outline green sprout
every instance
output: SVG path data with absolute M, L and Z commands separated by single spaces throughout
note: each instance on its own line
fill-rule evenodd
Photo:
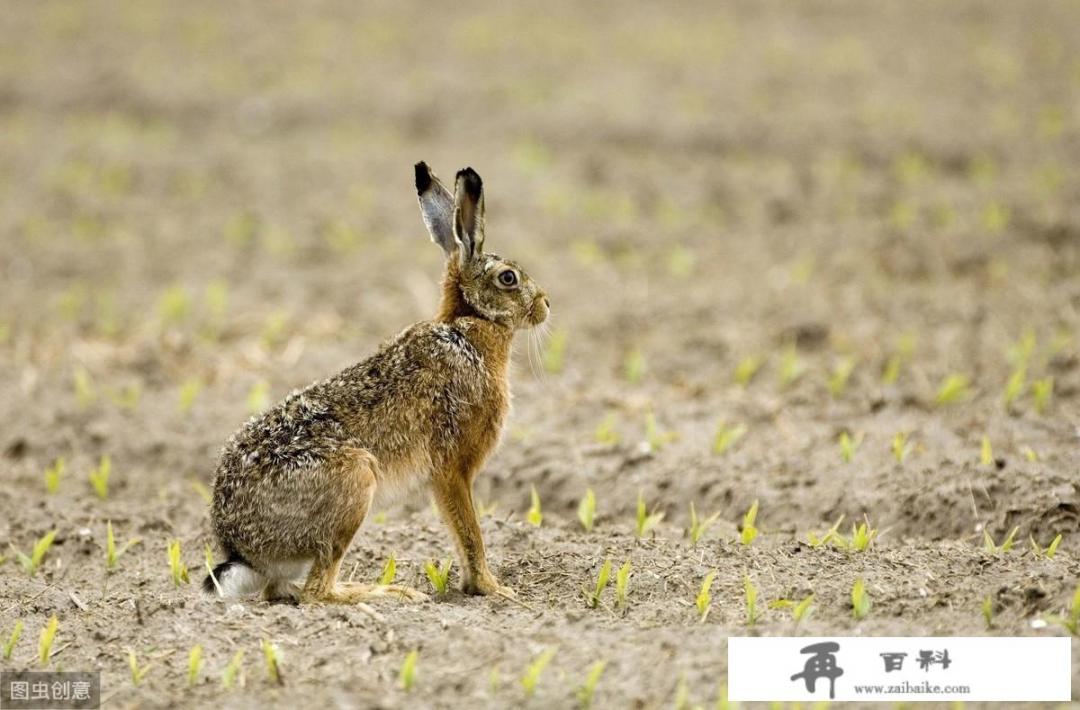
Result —
M 288 315 L 280 311 L 276 311 L 269 314 L 264 323 L 260 336 L 264 348 L 269 350 L 274 348 L 284 340 L 289 322 Z
M 251 387 L 248 393 L 246 401 L 248 411 L 253 414 L 257 414 L 266 408 L 269 404 L 269 383 L 264 380 L 257 380 Z
M 865 582 L 860 578 L 855 581 L 851 592 L 851 596 L 853 615 L 856 620 L 860 620 L 864 618 L 868 615 L 871 605 L 871 601 L 865 589 Z
M 533 526 L 538 527 L 542 524 L 543 516 L 541 509 L 541 504 L 539 495 L 534 485 L 532 485 L 530 493 L 531 505 L 527 513 L 526 519 Z
M 623 610 L 626 608 L 626 602 L 628 591 L 628 585 L 631 573 L 631 563 L 628 559 L 620 568 L 616 575 L 616 609 Z
M 106 567 L 107 571 L 112 570 L 117 565 L 119 558 L 125 554 L 130 547 L 140 542 L 140 538 L 135 538 L 128 540 L 124 546 L 118 549 L 116 543 L 113 528 L 111 521 L 107 521 L 106 536 Z
M 893 456 L 897 463 L 903 463 L 910 451 L 909 434 L 903 431 L 899 431 L 894 436 L 892 440 L 891 449 Z
M 941 406 L 954 404 L 968 397 L 970 393 L 970 380 L 966 375 L 960 374 L 949 374 L 942 383 L 936 395 L 936 403 Z
M 584 529 L 589 533 L 593 530 L 596 506 L 596 497 L 594 492 L 591 488 L 587 488 L 585 493 L 578 506 L 577 515 L 579 521 Z
M 86 409 L 96 401 L 97 395 L 93 381 L 89 373 L 85 368 L 78 366 L 73 373 L 73 381 L 76 403 L 80 409 Z
M 662 431 L 657 422 L 654 413 L 648 412 L 645 416 L 645 420 L 646 440 L 651 451 L 658 451 L 670 443 L 678 439 L 678 432 L 672 431 Z
M 238 683 L 242 688 L 245 684 L 245 678 L 243 665 L 244 649 L 239 649 L 232 657 L 222 673 L 222 687 L 227 690 L 231 688 L 234 683 Z
M 717 574 L 717 570 L 713 569 L 704 577 L 699 591 L 695 599 L 695 603 L 701 623 L 704 623 L 711 609 L 711 604 L 712 600 L 711 589 L 712 585 Z
M 211 505 L 213 497 L 211 492 L 203 482 L 197 479 L 191 479 L 190 482 L 191 487 L 207 505 Z
M 24 624 L 22 620 L 17 620 L 9 637 L 3 647 L 2 654 L 3 660 L 10 661 L 12 657 L 15 647 L 21 635 L 24 628 Z
M 389 585 L 394 582 L 396 575 L 396 560 L 394 555 L 392 552 L 382 570 L 378 583 L 381 585 Z
M 1015 538 L 1020 526 L 1015 526 L 1008 534 L 1001 544 L 997 545 L 992 537 L 986 529 L 983 530 L 984 534 L 983 539 L 985 551 L 992 554 L 997 554 L 1010 551 L 1013 547 L 1015 543 Z
M 438 567 L 434 561 L 430 561 L 425 562 L 424 569 L 426 575 L 433 588 L 437 594 L 442 595 L 447 594 L 449 575 L 452 564 L 452 558 L 447 558 Z
M 797 347 L 794 343 L 790 343 L 784 350 L 781 356 L 779 372 L 780 383 L 782 387 L 787 387 L 795 383 L 805 372 L 805 366 L 799 358 L 798 354 Z
M 183 288 L 179 286 L 171 286 L 164 290 L 158 300 L 158 314 L 163 328 L 178 325 L 186 319 L 190 309 L 190 298 Z
M 635 347 L 628 351 L 625 357 L 623 366 L 624 376 L 630 384 L 638 384 L 643 379 L 647 369 L 645 357 L 641 350 Z
M 1007 382 L 1002 397 L 1004 406 L 1008 408 L 1018 399 L 1023 392 L 1026 386 L 1026 366 L 1019 366 L 1014 369 Z
M 563 371 L 568 334 L 565 330 L 557 329 L 551 333 L 550 338 L 542 354 L 542 363 L 545 371 L 552 374 L 557 374 Z
M 760 356 L 751 355 L 742 359 L 735 368 L 734 379 L 737 384 L 743 387 L 748 386 L 760 369 L 764 361 Z
M 581 710 L 589 710 L 592 706 L 596 688 L 606 667 L 606 661 L 600 660 L 594 663 L 590 668 L 583 683 L 576 691 L 576 696 Z
M 993 467 L 995 462 L 991 443 L 989 437 L 984 435 L 981 440 L 980 457 L 980 464 L 985 467 Z
M 608 446 L 613 446 L 618 444 L 621 439 L 616 427 L 617 421 L 616 413 L 612 412 L 607 414 L 596 430 L 595 435 L 596 442 L 601 445 Z
M 993 601 L 991 596 L 987 595 L 983 600 L 981 604 L 981 609 L 986 628 L 988 630 L 993 628 L 993 621 L 992 617 L 993 613 Z
M 823 535 L 819 537 L 811 531 L 807 533 L 807 538 L 810 545 L 815 548 L 826 545 L 830 542 L 842 537 L 839 532 L 839 527 L 842 523 L 845 516 L 841 515 L 834 525 Z
M 140 666 L 135 651 L 129 647 L 128 652 L 128 664 L 133 685 L 138 686 L 150 671 L 151 665 Z
M 862 552 L 869 548 L 878 533 L 877 529 L 870 528 L 868 520 L 864 518 L 864 522 L 857 527 L 853 525 L 851 538 L 847 543 L 847 548 L 858 552 Z M 836 536 L 836 540 L 841 540 L 840 536 Z
M 1020 451 L 1027 461 L 1033 463 L 1038 461 L 1039 459 L 1038 453 L 1031 447 L 1026 445 L 1021 447 Z
M 186 414 L 190 412 L 199 394 L 203 388 L 203 383 L 201 378 L 196 375 L 184 381 L 180 388 L 178 396 L 178 409 L 181 414 Z
M 404 658 L 399 674 L 399 687 L 407 692 L 411 691 L 415 683 L 416 673 L 416 669 L 418 658 L 418 649 L 413 649 Z
M 1043 549 L 1036 541 L 1032 535 L 1029 536 L 1032 551 L 1035 557 L 1044 557 L 1048 559 L 1053 559 L 1062 540 L 1063 535 L 1059 533 L 1052 541 L 1047 548 Z
M 842 396 L 847 387 L 851 375 L 855 368 L 856 362 L 853 357 L 848 356 L 841 359 L 834 368 L 828 380 L 828 388 L 831 395 L 835 398 Z
M 66 466 L 66 461 L 64 457 L 58 457 L 51 466 L 45 469 L 44 478 L 45 489 L 48 494 L 54 494 L 58 491 L 60 480 L 64 473 Z
M 57 530 L 52 530 L 44 535 L 35 542 L 29 555 L 24 554 L 21 551 L 15 550 L 17 558 L 22 566 L 29 576 L 33 577 L 41 566 L 45 556 L 51 547 L 57 534 Z
M 759 507 L 759 502 L 755 499 L 748 511 L 744 514 L 740 536 L 740 542 L 744 545 L 749 546 L 753 541 L 758 536 L 759 532 L 755 525 Z
M 203 649 L 201 645 L 195 645 L 190 650 L 188 656 L 188 665 L 187 678 L 188 684 L 191 688 L 197 683 L 199 675 L 203 666 Z
M 553 658 L 556 652 L 555 647 L 544 651 L 538 656 L 528 665 L 524 674 L 520 681 L 526 697 L 531 697 L 534 693 L 543 671 Z
M 589 608 L 597 608 L 600 603 L 600 598 L 610 579 L 612 564 L 610 559 L 606 559 L 599 571 L 594 587 L 592 591 L 584 589 Z
M 261 642 L 267 676 L 271 683 L 278 685 L 283 685 L 284 683 L 280 668 L 280 653 L 275 644 L 264 638 Z
M 639 539 L 643 538 L 663 520 L 665 513 L 654 511 L 648 514 L 643 492 L 640 488 L 636 508 L 636 534 Z
M 137 407 L 142 394 L 141 386 L 137 383 L 126 384 L 121 390 L 109 390 L 109 397 L 114 404 L 123 410 L 132 411 Z
M 691 500 L 690 505 L 690 526 L 688 530 L 688 535 L 692 545 L 696 545 L 699 540 L 703 537 L 711 526 L 716 522 L 720 515 L 719 511 L 702 520 L 697 516 L 695 504 Z
M 1067 629 L 1071 635 L 1076 636 L 1080 635 L 1080 586 L 1078 586 L 1073 595 L 1066 616 L 1052 615 L 1046 615 L 1045 619 L 1049 622 Z
M 746 426 L 742 424 L 733 425 L 729 426 L 721 422 L 718 427 L 713 444 L 713 452 L 719 455 L 724 453 L 733 445 L 743 437 L 748 430 Z
M 204 291 L 203 299 L 208 320 L 205 326 L 204 335 L 211 340 L 217 340 L 224 326 L 228 310 L 229 300 L 229 291 L 228 283 L 220 279 L 208 283 Z
M 103 455 L 99 461 L 99 465 L 91 470 L 88 475 L 89 481 L 95 493 L 100 499 L 105 500 L 108 496 L 109 481 L 111 473 L 111 458 L 107 455 Z
M 171 578 L 175 586 L 179 587 L 181 583 L 190 583 L 188 568 L 182 560 L 181 555 L 181 544 L 179 539 L 175 539 L 168 544 L 167 551 Z
M 795 624 L 799 623 L 808 616 L 812 608 L 813 598 L 813 594 L 812 593 L 794 605 L 792 609 L 792 614 Z
M 1031 389 L 1032 389 L 1033 402 L 1036 413 L 1041 415 L 1048 409 L 1053 392 L 1054 386 L 1054 379 L 1051 375 L 1045 378 L 1033 381 Z
M 850 463 L 853 459 L 862 439 L 861 434 L 853 439 L 848 431 L 845 430 L 840 433 L 838 440 L 841 458 L 844 463 Z
M 747 611 L 747 623 L 751 626 L 755 625 L 759 617 L 759 611 L 757 607 L 758 591 L 754 585 L 749 575 L 744 575 L 744 598 Z
M 886 385 L 892 385 L 898 380 L 902 367 L 910 358 L 915 348 L 915 337 L 913 333 L 906 333 L 899 338 L 896 350 L 888 359 L 884 365 L 882 371 L 882 383 Z
M 39 662 L 42 667 L 47 666 L 51 655 L 51 651 L 55 637 L 57 633 L 59 624 L 57 616 L 55 614 L 51 616 L 46 625 L 40 632 L 38 649 L 39 653 Z
M 214 571 L 214 560 L 212 551 L 208 543 L 204 545 L 204 566 L 213 585 L 217 593 L 218 597 L 223 597 L 224 594 L 216 575 Z

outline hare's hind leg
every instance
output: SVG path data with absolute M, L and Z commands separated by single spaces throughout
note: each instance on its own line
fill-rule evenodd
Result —
M 338 582 L 341 563 L 353 538 L 360 527 L 371 505 L 376 487 L 377 460 L 366 449 L 346 448 L 341 451 L 334 462 L 329 465 L 340 486 L 333 498 L 332 509 L 324 511 L 331 536 L 330 544 L 313 561 L 305 584 L 299 598 L 304 602 L 353 603 L 380 596 L 394 596 L 406 599 L 422 599 L 426 596 L 412 589 L 393 585 L 367 585 Z

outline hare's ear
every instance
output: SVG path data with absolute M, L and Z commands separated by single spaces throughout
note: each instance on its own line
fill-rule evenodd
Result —
M 482 181 L 479 175 L 470 167 L 457 172 L 453 218 L 454 237 L 460 247 L 462 263 L 466 263 L 481 254 L 484 240 L 484 202 Z
M 430 233 L 432 240 L 444 250 L 448 258 L 456 247 L 453 228 L 454 198 L 434 174 L 426 163 L 422 161 L 415 164 L 415 181 L 422 218 Z

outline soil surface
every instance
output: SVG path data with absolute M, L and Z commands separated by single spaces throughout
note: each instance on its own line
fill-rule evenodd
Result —
M 101 671 L 108 707 L 571 707 L 592 663 L 607 661 L 594 695 L 597 708 L 713 707 L 726 681 L 726 638 L 733 635 L 1065 635 L 1046 615 L 1064 615 L 1080 579 L 1080 279 L 1080 4 L 939 2 L 543 3 L 543 8 L 461 2 L 172 3 L 132 2 L 13 2 L 0 13 L 0 462 L 0 642 L 20 619 L 26 628 L 3 669 L 36 667 L 38 631 L 54 613 L 60 621 L 49 668 Z M 363 358 L 388 337 L 434 312 L 442 260 L 418 218 L 411 164 L 423 158 L 445 177 L 470 164 L 486 179 L 489 249 L 522 263 L 551 296 L 549 331 L 518 336 L 511 424 L 477 484 L 491 564 L 519 601 L 448 594 L 423 603 L 300 607 L 207 599 L 198 592 L 210 530 L 205 499 L 222 443 L 255 410 Z M 375 580 L 392 554 L 400 581 L 431 592 L 423 563 L 450 555 L 450 539 L 424 498 L 371 516 L 343 565 L 353 580 Z M 592 609 L 583 595 L 605 560 L 632 564 L 625 607 L 616 609 L 614 583 Z M 865 518 L 878 534 L 865 552 L 808 543 L 843 515 L 842 533 Z M 57 538 L 33 576 L 15 555 L 53 529 Z M 173 586 L 165 548 L 177 538 L 193 583 Z M 639 539 L 634 515 L 639 494 L 664 519 Z M 799 623 L 771 602 L 813 595 L 811 613 Z M 531 698 L 521 686 L 527 665 L 555 648 Z M 120 543 L 140 539 L 106 573 L 106 521 Z M 88 476 L 105 455 L 112 461 L 106 498 L 96 495 Z M 853 618 L 850 589 L 861 578 L 873 605 L 864 619 Z M 596 494 L 595 528 L 584 531 L 576 512 L 587 487 Z M 261 641 L 278 647 L 282 685 L 267 679 Z M 687 535 L 691 503 L 701 518 L 719 514 L 695 546 Z M 702 623 L 694 598 L 713 569 L 712 608 Z M 398 673 L 409 651 L 418 650 L 413 689 L 401 689 Z M 743 579 L 757 587 L 761 618 L 748 624 Z M 744 513 L 759 501 L 753 544 L 739 542 Z M 189 688 L 187 653 L 198 643 L 205 661 Z M 43 472 L 62 456 L 66 466 L 51 494 Z M 221 674 L 239 650 L 243 669 L 229 689 Z M 539 528 L 527 521 L 532 486 L 543 507 Z M 1011 551 L 987 551 L 985 534 L 999 544 L 1017 527 Z M 1074 699 L 1080 698 L 1080 648 L 1073 644 Z M 1031 550 L 1062 535 L 1052 560 Z M 133 684 L 128 649 L 149 672 Z

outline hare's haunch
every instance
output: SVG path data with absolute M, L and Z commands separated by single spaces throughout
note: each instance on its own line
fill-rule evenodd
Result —
M 452 534 L 460 562 L 463 591 L 476 594 L 511 593 L 490 572 L 472 496 L 472 481 L 499 440 L 510 406 L 508 371 L 511 343 L 515 330 L 541 324 L 550 313 L 547 295 L 515 263 L 484 251 L 484 200 L 481 177 L 469 167 L 458 172 L 452 195 L 422 161 L 414 167 L 422 218 L 446 257 L 441 300 L 435 319 L 410 326 L 367 359 L 328 379 L 296 392 L 246 424 L 226 443 L 216 475 L 211 514 L 214 531 L 226 558 L 203 583 L 207 592 L 231 596 L 261 592 L 265 598 L 348 603 L 376 596 L 423 597 L 407 587 L 352 584 L 338 581 L 340 564 L 378 491 L 406 490 L 427 484 Z

